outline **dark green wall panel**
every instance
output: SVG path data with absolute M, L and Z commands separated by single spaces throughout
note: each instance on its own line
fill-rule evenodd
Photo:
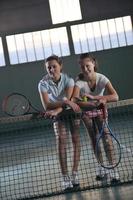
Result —
M 133 83 L 133 46 L 129 46 L 129 47 L 118 48 L 110 50 L 95 52 L 93 53 L 97 58 L 99 62 L 99 72 L 104 73 L 112 82 L 118 93 L 121 99 L 133 98 L 133 88 L 132 90 Z M 39 62 L 36 62 L 18 65 L 13 66 L 1 67 L 0 70 L 0 89 L 1 93 L 0 98 L 0 102 L 2 102 L 2 99 L 7 95 L 13 92 L 19 92 L 24 94 L 32 101 L 34 105 L 39 106 L 37 107 L 42 108 L 41 105 L 38 93 L 38 89 L 37 86 L 39 81 L 42 77 L 45 72 L 44 70 L 44 66 L 43 61 Z M 78 64 L 78 55 L 71 55 L 73 56 L 64 57 L 63 60 L 64 67 L 64 71 L 70 74 L 71 76 L 76 77 L 76 75 L 80 70 L 80 68 Z M 3 114 L 0 108 L 0 115 L 4 115 Z

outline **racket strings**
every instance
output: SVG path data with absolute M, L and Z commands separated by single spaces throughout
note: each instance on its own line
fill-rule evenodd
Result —
M 97 156 L 100 163 L 103 167 L 108 168 L 113 168 L 117 166 L 119 164 L 121 156 L 121 151 L 119 143 L 115 137 L 113 137 L 109 131 L 109 129 L 107 133 L 107 128 L 102 130 L 106 133 L 104 135 L 104 132 L 100 137 L 97 143 Z M 105 131 L 106 129 L 106 132 Z
M 13 93 L 13 94 L 10 95 L 4 100 L 3 107 L 4 112 L 8 114 L 8 115 L 15 116 L 22 115 L 28 112 L 30 108 L 29 102 L 28 101 L 25 97 L 25 96 L 18 94 Z

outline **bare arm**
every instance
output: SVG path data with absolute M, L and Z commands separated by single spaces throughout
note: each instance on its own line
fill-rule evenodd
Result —
M 81 108 L 89 107 L 93 107 L 97 106 L 96 102 L 95 101 L 91 102 L 92 101 L 84 102 L 77 99 L 80 99 L 80 88 L 77 86 L 75 86 L 74 89 L 72 96 L 72 101 L 76 102 Z
M 95 101 L 91 101 L 85 102 L 76 100 L 80 97 L 80 88 L 77 86 L 74 87 L 73 96 L 72 94 L 72 99 L 74 102 L 78 102 L 76 103 L 81 107 L 91 107 L 96 106 L 102 103 L 104 104 L 108 102 L 118 101 L 119 98 L 117 93 L 113 86 L 112 86 L 111 82 L 108 82 L 106 85 L 105 89 L 106 93 L 106 95 L 100 96 L 94 96 L 89 94 L 85 94 L 85 96 L 89 97 L 90 100 L 94 100 Z
M 93 100 L 97 100 L 101 103 L 111 102 L 116 101 L 120 100 L 119 99 L 118 95 L 116 91 L 112 85 L 111 82 L 108 82 L 106 85 L 105 89 L 106 93 L 106 95 L 100 96 L 93 96 L 91 94 L 90 97 L 91 98 L 91 95 L 92 97 Z M 89 95 L 88 96 L 89 98 Z
M 60 111 L 60 113 L 63 109 L 64 105 L 69 105 L 74 111 L 78 111 L 79 109 L 76 104 L 71 101 L 70 100 L 71 97 L 73 92 L 73 87 L 67 87 L 65 93 L 66 91 L 66 99 L 62 100 L 63 101 L 51 102 L 49 100 L 48 93 L 46 92 L 41 92 L 40 95 L 42 103 L 43 106 L 45 110 L 51 110 L 56 109 Z
M 62 108 L 59 104 L 59 106 L 57 105 L 58 106 L 54 105 L 53 108 L 48 108 L 50 107 L 49 104 L 51 104 L 52 105 L 49 100 L 49 98 L 47 92 L 40 92 L 40 96 L 41 100 L 43 106 L 46 111 L 49 110 L 53 110 L 54 112 L 52 114 L 53 116 L 58 114 L 58 113 L 62 112 L 63 109 Z M 47 115 L 51 115 L 51 113 L 47 113 Z
M 55 109 L 61 107 L 62 107 L 62 102 L 58 101 L 60 102 L 50 102 L 49 100 L 48 93 L 46 92 L 41 92 L 40 95 L 42 104 L 45 110 L 50 110 Z

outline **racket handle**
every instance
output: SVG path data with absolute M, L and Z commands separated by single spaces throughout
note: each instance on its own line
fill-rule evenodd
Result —
M 106 104 L 101 103 L 98 107 L 98 108 L 102 109 L 103 115 L 103 119 L 106 120 L 107 118 L 107 111 Z

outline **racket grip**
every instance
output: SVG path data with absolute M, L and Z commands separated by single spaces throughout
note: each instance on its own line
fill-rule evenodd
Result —
M 106 120 L 107 118 L 107 111 L 106 104 L 101 103 L 98 107 L 101 109 L 102 109 L 103 115 L 103 119 Z

